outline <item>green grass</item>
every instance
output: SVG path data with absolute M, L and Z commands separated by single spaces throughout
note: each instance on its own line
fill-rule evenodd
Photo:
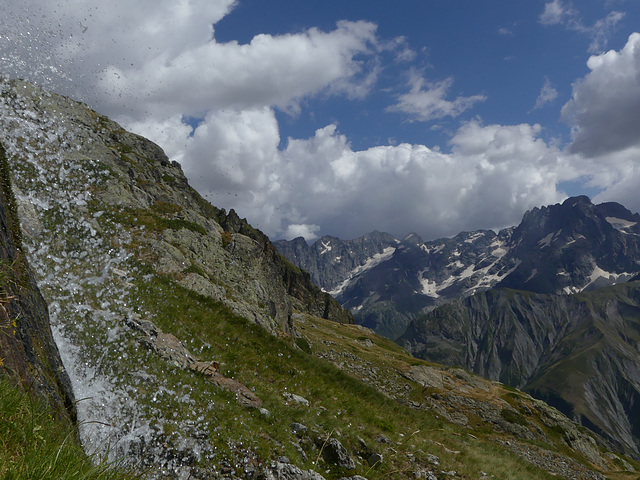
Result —
M 235 315 L 224 305 L 181 287 L 167 277 L 155 276 L 138 282 L 132 296 L 145 314 L 164 331 L 177 335 L 200 359 L 220 361 L 222 373 L 245 384 L 261 398 L 270 415 L 240 406 L 231 393 L 219 389 L 197 373 L 162 367 L 162 361 L 147 361 L 150 367 L 161 369 L 171 385 L 189 385 L 190 396 L 199 412 L 205 412 L 209 437 L 217 452 L 212 464 L 233 463 L 239 450 L 249 450 L 264 463 L 283 455 L 304 469 L 314 469 L 329 479 L 358 474 L 370 478 L 405 478 L 413 475 L 416 463 L 428 466 L 427 454 L 437 455 L 441 460 L 441 470 L 455 470 L 471 479 L 486 470 L 498 478 L 547 479 L 552 477 L 497 447 L 491 439 L 481 438 L 470 442 L 465 429 L 448 423 L 434 414 L 413 409 L 389 398 L 377 389 L 362 382 L 330 363 L 309 354 L 308 340 L 301 351 L 298 340 L 267 335 L 260 327 Z M 363 459 L 355 471 L 347 471 L 326 462 L 321 455 L 322 442 L 332 436 L 338 438 L 352 455 Z M 283 396 L 285 392 L 297 394 L 309 400 L 309 408 L 287 402 Z M 371 470 L 365 461 L 371 452 L 382 453 L 386 461 Z M 353 330 L 354 338 L 363 336 L 356 328 L 325 322 L 328 327 L 347 334 Z M 396 346 L 386 351 L 393 362 L 400 358 L 410 359 Z M 296 421 L 310 428 L 305 434 L 294 436 L 290 427 Z M 380 434 L 392 438 L 393 444 L 385 445 L 375 441 Z M 177 402 L 169 406 L 179 413 L 184 407 Z M 294 445 L 294 441 L 305 452 L 303 457 Z M 363 448 L 359 439 L 366 441 L 367 449 Z M 378 354 L 385 348 L 375 347 Z M 411 454 L 416 462 L 408 462 Z
M 158 210 L 135 209 L 130 207 L 118 208 L 112 208 L 107 211 L 106 215 L 109 219 L 126 227 L 144 227 L 150 231 L 155 232 L 160 232 L 168 228 L 174 230 L 187 229 L 203 235 L 207 233 L 205 228 L 197 223 L 182 219 L 169 218 L 165 218 L 171 208 L 171 204 L 165 204 L 160 206 Z
M 104 463 L 96 465 L 84 453 L 76 438 L 75 430 L 52 417 L 45 406 L 16 387 L 3 377 L 0 381 L 0 477 L 4 480 L 24 480 L 28 479 L 49 480 L 120 480 L 141 478 Z

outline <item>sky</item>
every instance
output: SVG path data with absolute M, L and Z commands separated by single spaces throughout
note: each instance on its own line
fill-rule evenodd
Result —
M 640 3 L 635 0 L 532 1 L 476 0 L 269 0 L 4 0 L 0 6 L 0 74 L 28 79 L 78 100 L 159 144 L 171 159 L 179 161 L 192 185 L 215 206 L 234 210 L 273 239 L 303 237 L 310 242 L 325 234 L 351 239 L 377 229 L 401 237 L 412 231 L 428 240 L 468 231 L 517 225 L 526 210 L 563 201 L 568 196 L 588 194 L 594 202 L 617 201 L 635 212 L 640 210 L 640 48 Z

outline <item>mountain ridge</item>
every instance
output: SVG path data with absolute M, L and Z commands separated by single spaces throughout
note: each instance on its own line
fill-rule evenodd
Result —
M 640 272 L 640 216 L 613 202 L 593 205 L 587 196 L 569 198 L 560 204 L 533 209 L 525 213 L 521 224 L 498 231 L 484 230 L 460 233 L 454 237 L 423 242 L 417 235 L 411 242 L 389 238 L 375 247 L 378 254 L 387 246 L 394 249 L 378 261 L 363 251 L 351 255 L 359 260 L 350 271 L 336 271 L 330 257 L 319 254 L 318 242 L 309 247 L 297 240 L 297 253 L 293 255 L 285 240 L 274 243 L 290 260 L 303 268 L 310 263 L 316 271 L 326 270 L 313 278 L 342 274 L 329 285 L 342 284 L 340 289 L 333 292 L 338 301 L 353 312 L 357 321 L 390 338 L 400 336 L 412 319 L 450 300 L 495 287 L 505 287 L 545 293 L 573 293 L 605 286 L 628 280 Z M 343 242 L 331 239 L 340 248 L 354 248 L 358 240 Z

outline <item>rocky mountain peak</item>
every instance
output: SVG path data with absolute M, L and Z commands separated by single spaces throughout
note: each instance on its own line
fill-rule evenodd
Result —
M 406 236 L 403 239 L 400 244 L 401 247 L 419 247 L 424 244 L 423 240 L 420 236 L 415 233 L 411 233 Z

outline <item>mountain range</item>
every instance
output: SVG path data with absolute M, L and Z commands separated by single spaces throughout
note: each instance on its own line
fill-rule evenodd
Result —
M 633 458 L 634 426 L 629 437 L 622 416 L 614 436 L 585 409 L 574 408 L 571 418 L 526 392 L 458 368 L 418 358 L 434 340 L 421 328 L 429 322 L 407 294 L 403 320 L 410 324 L 403 347 L 354 322 L 354 316 L 312 282 L 312 276 L 283 257 L 267 237 L 236 214 L 211 206 L 190 186 L 179 165 L 170 161 L 159 147 L 80 103 L 22 81 L 0 80 L 0 386 L 0 478 L 286 479 L 290 480 L 420 478 L 432 480 L 474 478 L 547 479 L 636 479 L 640 463 Z M 331 273 L 319 262 L 316 270 L 326 272 L 325 290 L 349 291 L 362 275 L 401 259 L 407 271 L 401 290 L 415 284 L 434 307 L 455 309 L 454 291 L 466 292 L 458 302 L 475 300 L 519 268 L 509 257 L 515 232 L 471 234 L 433 244 L 433 262 L 421 264 L 418 283 L 408 277 L 411 260 L 424 261 L 425 245 L 415 234 L 400 241 L 379 232 L 342 249 L 336 238 L 319 245 L 319 255 L 332 255 L 338 264 Z M 584 337 L 594 341 L 569 343 L 555 328 L 560 319 L 539 330 L 541 337 L 554 339 L 558 355 L 573 348 L 587 364 L 609 360 L 616 368 L 597 370 L 605 377 L 633 367 L 633 336 L 626 329 L 635 324 L 631 290 L 616 291 L 619 334 L 588 335 L 615 309 L 608 296 L 600 301 Z M 465 364 L 473 354 L 449 355 L 467 341 L 485 342 L 481 334 L 464 339 L 454 332 L 469 329 L 458 312 L 438 339 L 441 359 L 498 378 L 516 370 L 492 366 L 502 351 Z M 547 354 L 531 347 L 531 365 L 519 369 L 531 392 L 551 400 L 563 397 L 543 380 L 554 373 Z M 72 444 L 115 472 L 79 476 L 59 453 Z M 611 211 L 605 224 L 631 239 L 635 233 L 632 215 Z M 618 382 L 623 412 L 633 414 L 635 376 L 628 374 L 628 383 Z M 13 389 L 37 396 L 16 410 Z M 486 273 L 485 283 L 469 269 L 472 264 Z M 58 417 L 71 431 L 45 423 Z M 619 272 L 596 256 L 593 260 L 603 269 Z M 554 248 L 562 233 L 541 242 Z M 620 252 L 632 252 L 632 243 L 617 243 Z M 572 420 L 591 421 L 595 432 Z M 449 271 L 436 272 L 437 258 Z M 583 373 L 564 362 L 565 371 Z M 528 342 L 522 335 L 514 352 Z M 387 290 L 389 302 L 402 303 Z M 460 303 L 461 313 L 474 306 Z M 511 332 L 498 335 L 496 345 Z M 43 446 L 52 439 L 47 456 Z
M 345 241 L 330 236 L 322 237 L 310 246 L 301 237 L 292 241 L 280 240 L 274 244 L 293 263 L 310 272 L 312 280 L 352 311 L 358 323 L 367 326 L 392 339 L 402 335 L 412 319 L 451 300 L 496 287 L 506 287 L 540 293 L 577 293 L 628 280 L 640 271 L 640 216 L 615 203 L 594 204 L 585 196 L 566 199 L 562 204 L 533 209 L 525 214 L 520 225 L 497 232 L 486 230 L 461 233 L 454 237 L 424 242 L 416 233 L 399 240 L 388 234 L 376 232 L 355 240 Z
M 557 204 L 527 211 L 519 225 L 496 233 L 492 231 L 465 232 L 449 239 L 424 242 L 414 233 L 401 240 L 377 232 L 362 238 L 379 240 L 376 247 L 368 246 L 373 255 L 366 256 L 357 251 L 363 240 L 345 242 L 325 236 L 310 247 L 298 240 L 276 242 L 282 253 L 304 269 L 310 263 L 313 278 L 326 289 L 332 289 L 338 300 L 353 311 L 357 322 L 395 340 L 415 356 L 448 365 L 457 366 L 522 389 L 549 402 L 574 419 L 594 429 L 631 454 L 639 455 L 640 433 L 637 407 L 640 403 L 639 349 L 640 291 L 640 216 L 615 203 L 594 204 L 584 195 Z M 327 284 L 324 271 L 335 271 L 335 263 L 343 263 L 343 258 L 359 260 L 340 277 Z M 336 249 L 338 256 L 328 256 Z

